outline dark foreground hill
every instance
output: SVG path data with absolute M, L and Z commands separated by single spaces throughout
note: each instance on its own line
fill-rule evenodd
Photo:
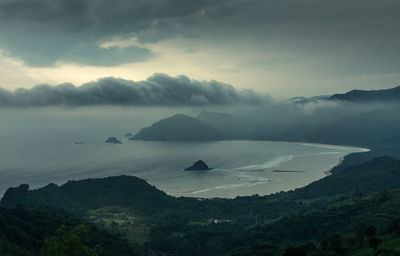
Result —
M 77 181 L 69 181 L 61 186 L 50 184 L 42 188 L 35 190 L 29 190 L 29 185 L 22 185 L 18 187 L 8 189 L 2 199 L 0 205 L 6 207 L 13 207 L 20 206 L 32 209 L 43 207 L 51 207 L 60 208 L 72 213 L 80 214 L 90 209 L 95 209 L 107 206 L 129 206 L 134 207 L 137 211 L 148 212 L 152 212 L 171 207 L 172 198 L 161 191 L 150 185 L 143 180 L 132 176 L 117 176 L 113 177 L 96 179 L 89 179 Z
M 79 225 L 87 227 L 89 232 L 87 235 L 90 237 L 88 246 L 100 246 L 102 251 L 101 255 L 108 256 L 133 255 L 145 255 L 139 249 L 127 243 L 124 239 L 114 236 L 103 230 L 83 220 L 69 214 L 63 211 L 52 209 L 28 211 L 22 208 L 9 209 L 0 207 L 0 255 L 19 256 L 39 256 L 45 240 L 55 235 L 57 230 L 63 225 L 70 226 L 75 226 Z
M 395 188 L 400 186 L 400 161 L 389 157 L 380 157 L 368 162 L 353 166 L 333 175 L 328 176 L 323 179 L 312 183 L 302 188 L 296 190 L 296 196 L 299 198 L 315 198 L 319 196 L 336 196 L 350 193 L 356 189 L 362 193 L 366 194 L 374 192 L 378 192 L 388 188 Z
M 324 255 L 323 251 L 332 250 L 319 245 L 333 234 L 338 234 L 344 242 L 341 246 L 346 253 L 329 255 L 348 255 L 352 250 L 369 245 L 366 243 L 353 243 L 347 239 L 353 235 L 360 224 L 376 225 L 376 233 L 384 239 L 389 239 L 385 230 L 400 214 L 400 161 L 392 158 L 380 157 L 369 162 L 347 167 L 334 172 L 334 174 L 295 191 L 277 193 L 269 196 L 260 196 L 240 197 L 233 199 L 215 199 L 173 198 L 158 190 L 144 181 L 134 177 L 124 176 L 69 182 L 61 186 L 51 185 L 35 190 L 29 190 L 27 185 L 9 189 L 1 201 L 1 205 L 10 208 L 20 205 L 32 210 L 55 208 L 74 216 L 73 218 L 83 222 L 88 222 L 115 235 L 129 240 L 131 245 L 138 244 L 153 255 L 283 255 L 286 247 L 312 241 L 319 253 L 313 255 Z M 33 219 L 26 218 L 27 222 L 20 228 L 30 230 L 29 224 Z M 63 224 L 71 225 L 75 223 L 63 219 L 54 225 Z M 37 243 L 38 248 L 43 240 L 45 234 Z M 28 251 L 29 245 L 21 244 Z M 15 240 L 22 234 L 15 234 Z

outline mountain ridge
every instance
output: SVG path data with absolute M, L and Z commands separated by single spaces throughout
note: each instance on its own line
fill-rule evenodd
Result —
M 400 86 L 392 88 L 388 89 L 370 90 L 352 90 L 343 94 L 335 94 L 328 99 L 332 100 L 345 101 L 361 103 L 378 102 L 400 102 Z
M 181 114 L 178 114 L 162 119 L 154 123 L 150 126 L 142 129 L 129 140 L 156 140 L 167 141 L 180 140 L 184 141 L 197 140 L 213 140 L 222 139 L 223 137 L 219 131 L 196 118 Z

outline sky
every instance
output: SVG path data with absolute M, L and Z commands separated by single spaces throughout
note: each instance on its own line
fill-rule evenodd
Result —
M 145 86 L 158 77 L 190 84 L 217 84 L 230 91 L 229 84 L 238 89 L 249 89 L 276 97 L 312 96 L 345 92 L 352 89 L 383 89 L 400 85 L 400 1 L 396 0 L 173 0 L 136 0 L 132 1 L 112 0 L 0 0 L 0 89 L 0 97 L 11 99 L 8 94 L 17 88 L 31 88 L 39 84 L 46 84 L 60 88 L 65 84 L 80 91 L 78 86 L 91 84 L 100 85 L 106 81 L 124 81 L 129 84 Z M 231 100 L 242 99 L 246 101 L 252 97 L 245 93 L 224 99 Z M 204 100 L 213 100 L 207 96 Z M 183 90 L 178 86 L 175 90 Z

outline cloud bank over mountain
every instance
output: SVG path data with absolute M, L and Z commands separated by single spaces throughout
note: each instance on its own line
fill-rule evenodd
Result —
M 334 2 L 326 0 L 220 0 L 216 1 L 208 0 L 183 1 L 179 0 L 137 0 L 133 1 L 117 0 L 113 1 L 103 0 L 0 0 L 0 81 L 9 89 L 19 87 L 29 87 L 35 84 L 71 82 L 77 85 L 103 77 L 112 76 L 143 80 L 154 73 L 165 73 L 171 75 L 186 74 L 198 80 L 213 79 L 283 97 L 322 95 L 348 91 L 354 88 L 371 89 L 385 85 L 392 87 L 399 82 L 400 50 L 399 16 L 400 0 L 338 0 Z
M 190 79 L 185 76 L 172 77 L 164 74 L 155 74 L 146 80 L 136 82 L 112 77 L 104 78 L 77 87 L 72 84 L 68 83 L 55 86 L 45 85 L 38 85 L 30 89 L 25 89 L 21 88 L 14 91 L 5 90 L 0 88 L 0 107 L 33 107 L 56 106 L 83 106 L 106 105 L 133 106 L 192 106 L 215 105 L 246 104 L 261 104 L 269 102 L 270 98 L 267 95 L 259 94 L 252 90 L 239 90 L 230 85 L 214 81 L 198 81 Z

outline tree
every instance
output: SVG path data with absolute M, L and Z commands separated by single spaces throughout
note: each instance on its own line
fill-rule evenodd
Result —
M 306 256 L 310 254 L 311 253 L 315 253 L 317 250 L 314 244 L 313 243 L 309 243 L 304 245 L 298 246 L 291 246 L 286 249 L 283 255 L 284 256 Z
M 395 251 L 391 249 L 379 249 L 374 252 L 374 256 L 398 256 L 399 254 Z
M 79 225 L 74 227 L 70 227 L 63 225 L 56 232 L 55 236 L 49 238 L 45 240 L 43 246 L 41 250 L 41 256 L 100 256 L 101 249 L 97 246 L 91 247 L 90 244 L 90 237 L 89 228 L 85 225 Z
M 369 247 L 371 247 L 375 252 L 377 249 L 379 244 L 382 242 L 381 239 L 375 237 L 371 237 L 369 240 Z
M 367 237 L 369 238 L 373 238 L 376 234 L 376 228 L 374 226 L 370 225 L 371 226 L 366 227 L 364 232 Z
M 395 235 L 400 236 L 400 219 L 398 218 L 390 222 L 390 223 L 387 228 L 387 232 L 390 234 L 394 234 Z
M 358 199 L 358 201 L 362 199 L 362 194 L 360 190 L 358 189 L 360 188 L 356 188 L 352 193 L 352 196 L 353 200 L 357 201 Z
M 342 238 L 339 234 L 336 234 L 329 236 L 322 241 L 321 244 L 321 249 L 325 251 L 330 251 L 335 253 L 339 255 L 341 255 L 344 253 L 345 249 L 345 248 L 342 247 Z
M 361 247 L 363 245 L 365 236 L 366 225 L 362 223 L 360 223 L 357 227 L 355 232 L 359 242 L 359 246 Z
M 0 256 L 5 256 L 4 250 L 3 249 L 3 243 L 0 237 Z

